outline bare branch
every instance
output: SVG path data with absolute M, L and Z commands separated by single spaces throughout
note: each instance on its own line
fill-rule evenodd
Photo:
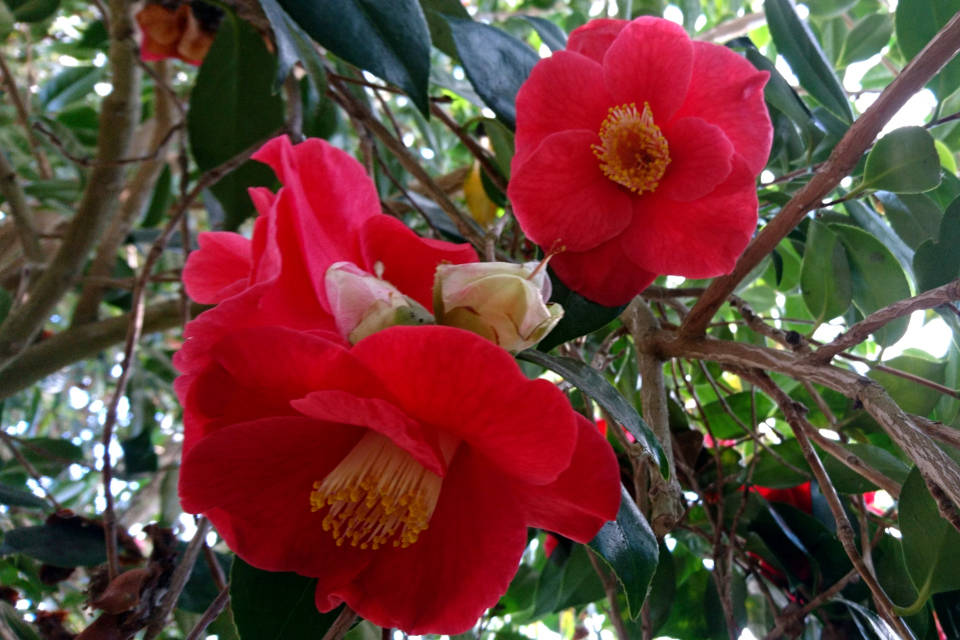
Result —
M 53 172 L 48 159 L 42 148 L 38 144 L 30 126 L 28 104 L 23 98 L 17 87 L 12 74 L 6 62 L 4 55 L 0 55 L 0 71 L 3 75 L 3 82 L 17 112 L 20 125 L 24 128 L 29 146 L 37 162 L 38 173 L 42 179 L 49 179 L 53 177 Z
M 38 266 L 45 262 L 45 256 L 36 230 L 34 226 L 32 213 L 24 192 L 18 180 L 16 171 L 5 153 L 0 149 L 0 192 L 9 204 L 11 213 L 20 241 L 24 254 L 28 261 Z
M 743 253 L 732 272 L 713 281 L 684 322 L 681 332 L 684 337 L 698 337 L 704 334 L 705 329 L 720 307 L 742 279 L 756 267 L 803 218 L 808 212 L 818 207 L 826 196 L 837 187 L 842 179 L 847 176 L 890 118 L 952 58 L 960 47 L 960 13 L 946 25 L 885 89 L 874 103 L 852 125 L 835 148 L 827 162 L 760 232 Z
M 230 595 L 228 587 L 222 587 L 216 598 L 212 601 L 210 605 L 184 640 L 199 640 L 208 626 L 217 618 L 230 601 Z

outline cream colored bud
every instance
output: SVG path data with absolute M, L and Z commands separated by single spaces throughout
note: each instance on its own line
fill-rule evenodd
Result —
M 332 265 L 325 275 L 325 288 L 330 307 L 340 334 L 353 344 L 374 333 L 391 326 L 404 325 L 434 324 L 433 317 L 422 305 L 404 295 L 391 284 L 366 272 L 349 262 L 339 262 Z
M 557 303 L 546 304 L 552 289 L 544 269 L 538 269 L 540 263 L 532 262 L 521 265 L 495 262 L 437 266 L 434 290 L 434 311 L 438 324 L 458 327 L 477 333 L 507 350 L 516 353 L 534 345 L 549 333 L 563 316 L 563 308 Z

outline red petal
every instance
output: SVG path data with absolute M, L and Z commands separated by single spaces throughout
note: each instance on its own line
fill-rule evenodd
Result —
M 371 554 L 348 546 L 337 547 L 332 534 L 322 530 L 322 514 L 311 512 L 310 495 L 314 482 L 327 476 L 360 439 L 364 430 L 340 425 L 329 425 L 309 418 L 272 418 L 230 426 L 204 438 L 185 455 L 180 470 L 179 491 L 184 510 L 191 513 L 208 512 L 230 548 L 252 565 L 268 571 L 295 571 L 303 575 L 322 576 L 325 582 L 334 578 L 339 585 L 353 578 L 372 558 Z
M 512 161 L 513 173 L 532 154 L 545 138 L 554 133 L 571 130 L 584 130 L 598 132 L 613 103 L 604 83 L 602 68 L 597 62 L 575 53 L 560 51 L 536 64 L 529 77 L 520 88 L 516 100 L 517 121 L 515 142 L 516 152 Z
M 632 223 L 621 237 L 623 248 L 633 261 L 658 273 L 684 276 L 690 278 L 714 277 L 731 271 L 756 229 L 758 204 L 754 175 L 739 156 L 735 156 L 730 176 L 708 195 L 691 202 L 677 202 L 662 196 L 657 192 L 646 194 L 637 200 L 637 210 Z
M 570 33 L 567 44 L 567 50 L 582 54 L 602 64 L 604 55 L 621 31 L 630 23 L 626 20 L 612 19 L 596 19 L 588 22 Z
M 302 399 L 292 402 L 293 407 L 307 416 L 328 422 L 365 427 L 387 437 L 397 445 L 405 450 L 419 463 L 430 471 L 442 477 L 446 474 L 446 466 L 442 458 L 438 456 L 433 446 L 426 441 L 421 425 L 404 414 L 400 409 L 388 402 L 378 399 L 361 398 L 346 392 L 337 390 L 314 391 Z
M 693 64 L 693 48 L 689 38 L 681 26 L 662 18 L 640 17 L 626 26 L 609 48 L 604 58 L 603 69 L 607 87 L 618 105 L 634 103 L 641 111 L 645 102 L 649 103 L 655 123 L 667 123 L 683 103 L 690 83 Z
M 600 143 L 598 134 L 585 131 L 569 131 L 548 136 L 526 162 L 517 167 L 508 186 L 508 194 L 514 208 L 514 212 L 525 233 L 531 240 L 548 249 L 558 241 L 570 251 L 583 251 L 594 247 L 620 233 L 629 223 L 632 215 L 631 198 L 629 192 L 605 176 L 591 146 Z
M 199 249 L 190 253 L 182 275 L 189 296 L 198 302 L 205 304 L 215 304 L 244 290 L 249 282 L 251 267 L 251 242 L 237 233 L 225 232 L 205 232 L 198 235 Z
M 575 415 L 562 392 L 545 380 L 531 381 L 524 376 L 515 361 L 506 351 L 468 331 L 440 326 L 405 327 L 397 326 L 378 332 L 357 343 L 351 353 L 374 371 L 397 400 L 395 404 L 413 419 L 459 437 L 488 458 L 506 473 L 522 481 L 537 485 L 552 482 L 569 465 L 576 438 Z
M 528 525 L 549 530 L 582 543 L 588 543 L 605 523 L 616 518 L 620 503 L 620 475 L 618 462 L 610 446 L 594 424 L 578 414 L 577 419 L 579 430 L 577 445 L 570 467 L 562 473 L 556 482 L 543 486 L 515 485 L 514 492 L 523 506 Z
M 709 43 L 693 42 L 694 58 L 692 80 L 684 104 L 676 114 L 677 118 L 691 116 L 701 118 L 720 127 L 733 145 L 736 153 L 742 156 L 753 175 L 758 175 L 766 164 L 772 144 L 773 134 L 768 111 L 764 102 L 763 89 L 769 76 L 769 72 L 756 70 L 747 60 L 725 47 Z
M 255 221 L 252 241 L 253 261 L 253 282 L 263 282 L 276 277 L 280 273 L 282 260 L 276 238 L 277 214 L 275 207 L 278 200 L 277 196 L 265 188 L 249 188 L 249 193 L 261 215 Z
M 509 487 L 489 464 L 467 450 L 461 448 L 444 480 L 440 498 L 427 530 L 407 549 L 391 548 L 378 555 L 350 586 L 336 593 L 362 617 L 384 628 L 396 627 L 411 635 L 461 633 L 471 628 L 486 609 L 494 605 L 507 588 L 518 567 L 526 542 L 526 527 L 519 507 Z M 318 602 L 326 600 L 326 595 L 318 589 Z
M 710 124 L 699 118 L 688 117 L 673 121 L 665 132 L 669 145 L 670 163 L 662 180 L 656 190 L 659 194 L 672 200 L 685 201 L 695 200 L 709 193 L 730 174 L 734 149 L 720 128 Z
M 614 307 L 626 304 L 653 282 L 658 275 L 638 266 L 630 260 L 623 250 L 619 237 L 616 237 L 585 252 L 563 252 L 552 258 L 550 265 L 561 281 L 574 291 L 594 302 L 606 306 Z
M 376 262 L 384 265 L 383 278 L 395 286 L 403 293 L 431 310 L 432 304 L 434 279 L 437 266 L 442 263 L 460 264 L 478 261 L 476 251 L 468 244 L 457 244 L 422 238 L 396 219 L 385 215 L 379 215 L 366 221 L 360 232 L 360 249 L 364 260 L 357 264 L 370 273 L 376 273 Z

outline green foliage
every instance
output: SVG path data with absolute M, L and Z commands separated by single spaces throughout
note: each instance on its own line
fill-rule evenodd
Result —
M 940 183 L 940 162 L 932 137 L 924 128 L 914 126 L 901 128 L 887 134 L 878 141 L 868 155 L 864 171 L 864 181 L 859 187 L 890 191 L 896 193 L 919 193 L 936 188 Z

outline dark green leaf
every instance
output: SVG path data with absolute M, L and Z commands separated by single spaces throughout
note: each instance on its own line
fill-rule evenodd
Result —
M 941 167 L 933 138 L 927 130 L 918 126 L 907 126 L 890 132 L 878 140 L 868 155 L 864 171 L 863 188 L 890 191 L 896 193 L 919 193 L 936 188 L 941 182 Z
M 659 558 L 658 543 L 649 525 L 626 490 L 621 487 L 621 504 L 616 521 L 606 523 L 588 545 L 601 556 L 613 570 L 625 590 L 631 618 L 638 618 L 651 581 L 656 570 Z
M 926 416 L 934 409 L 940 400 L 941 394 L 936 390 L 893 374 L 874 370 L 869 373 L 869 377 L 881 383 L 890 395 L 905 412 Z M 915 355 L 905 354 L 886 361 L 882 364 L 888 367 L 921 377 L 934 382 L 943 383 L 946 366 L 946 362 L 936 361 Z
M 48 506 L 46 502 L 41 498 L 27 491 L 0 483 L 0 504 L 14 506 L 30 508 L 38 508 L 42 509 Z
M 848 443 L 840 445 L 855 455 L 885 476 L 900 484 L 904 483 L 910 468 L 893 455 L 885 450 L 870 444 L 860 443 Z M 877 490 L 878 487 L 831 455 L 821 454 L 824 466 L 837 491 L 842 494 L 860 494 Z
M 177 602 L 177 608 L 182 610 L 200 614 L 206 611 L 219 592 L 210 570 L 209 565 L 202 555 L 194 564 L 187 582 Z M 225 575 L 230 576 L 232 556 L 225 554 L 214 552 L 214 556 L 220 565 Z M 178 552 L 182 554 L 186 550 L 187 544 L 181 541 L 178 545 Z
M 14 608 L 16 607 L 5 601 L 0 601 L 0 615 L 13 633 L 15 637 L 9 640 L 40 640 L 37 633 L 23 618 L 21 613 Z
M 567 42 L 567 36 L 560 27 L 546 19 L 533 16 L 521 16 L 525 19 L 532 25 L 544 44 L 553 52 L 565 50 Z
M 249 25 L 227 12 L 201 68 L 191 94 L 187 125 L 191 151 L 201 171 L 207 171 L 225 162 L 283 125 L 283 103 L 281 97 L 271 93 L 276 70 L 276 60 L 267 50 L 260 34 Z M 270 185 L 274 179 L 270 168 L 254 161 L 249 161 L 219 181 L 211 190 L 226 212 L 225 228 L 234 229 L 255 211 L 247 193 L 247 187 Z
M 887 45 L 893 33 L 893 21 L 888 14 L 876 13 L 871 13 L 858 21 L 846 36 L 837 66 L 843 68 L 854 62 L 866 60 L 880 52 L 883 47 Z
M 742 437 L 746 434 L 736 419 L 753 429 L 752 421 L 751 392 L 745 391 L 726 396 L 726 408 L 720 400 L 716 400 L 703 405 L 704 417 L 710 426 L 710 430 L 714 438 L 721 439 L 729 439 Z M 763 421 L 769 416 L 774 407 L 774 403 L 766 396 L 762 394 L 755 394 L 755 403 L 757 421 Z M 729 414 L 727 406 L 736 418 Z
M 831 224 L 830 228 L 836 233 L 846 248 L 850 263 L 853 286 L 853 303 L 864 316 L 871 314 L 893 303 L 911 297 L 910 285 L 903 270 L 891 252 L 876 238 L 865 231 L 856 227 L 839 224 Z M 906 332 L 909 321 L 909 316 L 898 319 L 877 330 L 873 335 L 874 340 L 883 347 L 889 346 L 901 339 Z
M 819 44 L 807 26 L 799 18 L 792 0 L 765 0 L 764 9 L 771 35 L 779 53 L 784 57 L 799 80 L 801 86 L 805 89 L 822 105 L 847 123 L 852 122 L 852 112 L 845 92 Z
M 540 58 L 529 46 L 495 27 L 472 21 L 447 18 L 467 77 L 479 95 L 495 114 L 511 129 L 515 128 L 516 113 L 515 106 L 516 94 Z
M 806 0 L 804 4 L 806 4 L 811 14 L 820 17 L 830 17 L 840 15 L 852 7 L 857 4 L 857 0 Z
M 939 206 L 927 194 L 903 194 L 899 195 L 884 191 L 879 191 L 875 195 L 882 205 L 884 213 L 891 226 L 909 247 L 915 250 L 926 240 L 933 240 L 937 238 L 941 220 L 943 215 Z
M 676 567 L 674 559 L 665 543 L 661 542 L 659 546 L 659 558 L 657 568 L 651 583 L 649 598 L 651 614 L 651 624 L 654 635 L 667 622 L 673 605 L 677 587 Z
M 42 85 L 38 94 L 40 102 L 44 109 L 49 112 L 58 111 L 75 102 L 84 98 L 92 92 L 95 86 L 105 76 L 105 67 L 88 66 L 65 67 Z
M 152 429 L 144 427 L 138 435 L 132 438 L 120 441 L 120 445 L 123 451 L 124 469 L 125 476 L 130 477 L 138 474 L 153 473 L 157 471 L 159 460 L 154 448 L 151 435 Z
M 60 0 L 4 0 L 13 13 L 14 17 L 18 22 L 39 22 L 48 18 L 56 12 L 60 5 Z
M 937 241 L 927 240 L 917 248 L 913 261 L 918 290 L 922 292 L 946 284 L 960 276 L 960 197 L 948 206 L 943 215 L 937 236 Z
M 960 0 L 901 0 L 897 6 L 895 18 L 897 39 L 900 49 L 907 60 L 912 60 L 946 23 L 960 11 Z M 928 85 L 941 101 L 956 90 L 960 83 L 960 58 L 953 58 Z
M 639 444 L 656 459 L 664 476 L 668 474 L 667 460 L 659 443 L 649 427 L 637 412 L 609 382 L 597 371 L 585 363 L 568 357 L 553 356 L 529 348 L 516 356 L 520 359 L 535 363 L 553 371 L 577 387 L 606 410 L 632 434 Z
M 552 558 L 548 560 L 540 574 L 531 617 L 535 618 L 572 607 L 580 606 L 603 598 L 605 594 L 604 588 L 590 560 L 585 547 L 577 543 L 573 548 L 570 556 L 564 559 L 562 563 Z
M 846 312 L 852 300 L 853 286 L 849 263 L 845 250 L 837 235 L 824 223 L 812 220 L 809 227 L 801 265 L 800 284 L 804 305 L 818 324 L 832 319 Z
M 261 3 L 274 31 L 277 42 L 277 74 L 273 89 L 275 93 L 279 91 L 283 82 L 291 72 L 295 64 L 300 61 L 307 72 L 306 77 L 308 85 L 307 115 L 314 114 L 320 107 L 326 88 L 325 72 L 322 59 L 307 35 L 289 16 L 275 0 L 262 0 Z
M 0 548 L 0 555 L 23 554 L 48 564 L 60 567 L 95 566 L 102 564 L 106 561 L 105 537 L 102 526 L 89 523 L 80 518 L 58 519 L 38 526 L 16 528 L 5 533 Z
M 420 4 L 426 17 L 433 46 L 449 56 L 459 64 L 459 58 L 449 26 L 444 16 L 449 16 L 460 19 L 471 20 L 470 14 L 459 0 L 420 0 Z
M 751 480 L 753 484 L 762 487 L 778 489 L 784 489 L 796 486 L 809 481 L 812 475 L 806 462 L 798 442 L 794 439 L 789 439 L 779 444 L 771 445 L 767 448 L 776 454 L 779 458 L 763 450 L 759 450 L 756 455 L 760 457 L 754 469 Z
M 300 0 L 280 0 L 280 4 L 303 30 L 321 45 L 344 60 L 398 86 L 407 93 L 423 114 L 430 115 L 427 89 L 430 70 L 430 36 L 425 16 L 417 0 L 344 0 L 337 2 L 304 2 Z
M 170 170 L 169 165 L 165 165 L 160 175 L 157 180 L 152 196 L 142 223 L 141 227 L 148 228 L 157 227 L 164 219 L 173 201 L 172 182 L 172 174 Z
M 626 306 L 614 307 L 605 307 L 589 300 L 571 290 L 548 268 L 552 289 L 550 301 L 560 304 L 564 310 L 564 316 L 554 329 L 540 342 L 537 348 L 542 351 L 548 351 L 565 342 L 593 332 L 605 326 L 618 317 Z
M 940 514 L 935 501 L 929 493 L 918 468 L 913 468 L 903 486 L 899 501 L 899 526 L 902 536 L 903 552 L 906 565 L 920 598 L 925 599 L 935 593 L 960 589 L 960 554 L 955 553 L 960 544 L 960 535 Z
M 849 200 L 842 205 L 859 226 L 881 241 L 894 255 L 906 273 L 912 276 L 913 250 L 905 244 L 901 238 L 886 224 L 878 213 L 858 200 Z
M 325 614 L 319 613 L 314 602 L 314 596 L 317 580 L 292 573 L 269 572 L 254 568 L 236 556 L 231 569 L 230 592 L 236 626 L 242 640 L 315 640 L 322 637 L 339 615 L 340 608 Z
M 11 294 L 4 289 L 0 289 L 0 323 L 2 323 L 6 318 L 12 308 L 13 300 Z
M 21 449 L 25 457 L 35 468 L 40 474 L 53 477 L 57 475 L 73 463 L 82 462 L 84 458 L 83 451 L 80 447 L 65 439 L 41 437 L 21 440 Z
M 787 83 L 774 64 L 753 46 L 748 46 L 745 50 L 747 59 L 759 70 L 766 70 L 772 75 L 764 88 L 764 94 L 765 100 L 788 117 L 799 126 L 807 126 L 811 121 L 811 113 L 792 87 Z

